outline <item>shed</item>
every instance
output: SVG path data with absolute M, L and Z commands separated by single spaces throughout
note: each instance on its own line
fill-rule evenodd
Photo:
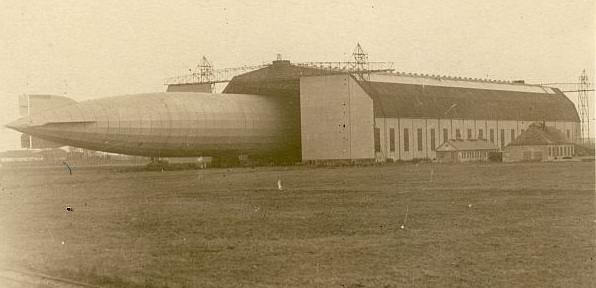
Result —
M 479 161 L 484 161 L 488 160 L 491 153 L 495 153 L 499 152 L 499 148 L 493 143 L 484 139 L 459 139 L 455 140 L 447 140 L 436 149 L 437 156 L 437 160 L 441 162 L 456 162 Z
M 550 161 L 559 159 L 572 157 L 574 153 L 574 146 L 571 140 L 566 137 L 560 130 L 554 127 L 547 126 L 543 123 L 532 123 L 530 127 L 521 134 L 504 148 L 503 153 L 503 162 L 531 161 Z

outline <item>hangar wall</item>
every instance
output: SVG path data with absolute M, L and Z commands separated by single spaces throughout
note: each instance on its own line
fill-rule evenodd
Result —
M 518 136 L 534 122 L 530 121 L 471 120 L 457 119 L 384 118 L 376 118 L 375 122 L 380 131 L 380 150 L 375 152 L 376 161 L 383 161 L 387 159 L 398 160 L 411 160 L 415 158 L 423 158 L 436 159 L 435 149 L 445 141 L 449 139 L 475 139 L 482 138 L 491 141 L 501 149 Z M 577 140 L 579 136 L 578 126 L 576 122 L 557 121 L 555 122 L 545 122 L 546 125 L 556 127 L 573 142 Z M 393 146 L 391 138 L 392 133 L 395 137 Z
M 374 149 L 374 126 L 373 101 L 350 75 L 333 75 L 331 76 L 324 76 L 304 77 L 300 78 L 301 141 L 302 145 L 302 161 L 360 159 L 371 159 L 375 158 Z

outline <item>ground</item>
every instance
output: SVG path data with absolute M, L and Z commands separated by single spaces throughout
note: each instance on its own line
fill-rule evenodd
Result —
M 80 281 L 105 287 L 473 287 L 594 287 L 596 283 L 596 233 L 595 166 L 593 162 L 539 163 L 397 164 L 364 167 L 320 168 L 310 166 L 195 170 L 155 172 L 127 172 L 117 168 L 75 168 L 72 176 L 64 167 L 0 169 L 0 266 Z M 278 190 L 278 179 L 284 189 Z

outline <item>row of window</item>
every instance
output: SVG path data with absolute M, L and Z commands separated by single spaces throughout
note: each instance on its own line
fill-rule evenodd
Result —
M 573 152 L 573 150 L 572 146 L 551 146 L 549 147 L 548 148 L 548 153 L 550 157 L 567 156 L 572 156 Z
M 404 128 L 403 131 L 404 147 L 404 151 L 410 151 L 410 133 L 408 128 Z M 375 152 L 381 152 L 380 137 L 380 128 L 375 128 L 374 132 Z M 389 128 L 390 152 L 395 152 L 396 147 L 395 142 L 395 128 Z M 417 129 L 417 151 L 423 151 L 423 129 Z M 435 128 L 430 128 L 430 143 L 431 151 L 435 151 L 437 142 L 436 144 Z M 505 129 L 500 129 L 500 146 L 505 147 Z M 489 141 L 495 142 L 494 135 L 495 137 L 494 129 L 489 129 Z M 510 129 L 510 141 L 515 140 L 516 129 Z M 484 139 L 484 133 L 483 129 L 478 129 L 478 139 Z M 455 129 L 456 139 L 462 139 L 460 129 Z M 448 134 L 448 129 L 443 129 L 443 139 L 449 139 Z M 472 129 L 467 129 L 467 139 L 472 139 Z M 570 139 L 570 130 L 567 130 L 567 138 Z M 523 133 L 525 129 L 521 129 L 521 133 Z
M 461 158 L 466 159 L 483 159 L 488 157 L 489 151 L 486 151 L 477 150 L 473 151 L 461 151 Z

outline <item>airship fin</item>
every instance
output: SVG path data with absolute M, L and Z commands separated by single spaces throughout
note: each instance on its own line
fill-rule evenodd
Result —
M 36 114 L 40 112 L 52 109 L 71 104 L 76 103 L 76 101 L 70 98 L 64 96 L 54 95 L 32 95 L 24 94 L 19 97 L 19 111 L 21 116 L 28 116 Z
M 76 101 L 68 97 L 56 95 L 28 95 L 27 94 L 19 96 L 19 112 L 22 117 L 38 114 L 43 111 L 56 108 L 74 103 L 76 103 Z M 21 147 L 24 148 L 40 149 L 45 148 L 56 148 L 64 146 L 64 145 L 28 135 L 24 133 L 21 136 Z M 16 122 L 6 125 L 9 127 L 14 126 Z

